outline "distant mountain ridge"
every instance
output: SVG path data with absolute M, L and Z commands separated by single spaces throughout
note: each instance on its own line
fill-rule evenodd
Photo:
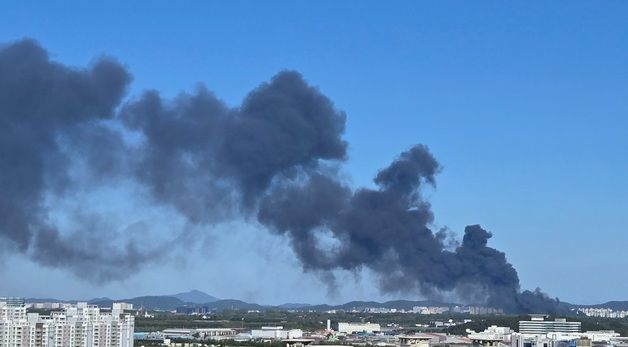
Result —
M 286 310 L 299 309 L 308 308 L 314 306 L 310 304 L 298 303 L 286 303 L 276 306 L 279 308 L 288 309 Z
M 348 311 L 369 308 L 375 308 L 405 310 L 411 310 L 416 306 L 433 306 L 448 307 L 459 306 L 463 304 L 442 302 L 431 300 L 421 300 L 417 301 L 407 300 L 395 300 L 383 302 L 369 301 L 352 301 L 338 305 L 321 304 L 315 305 L 304 303 L 287 303 L 279 305 L 264 305 L 233 299 L 220 299 L 199 290 L 190 290 L 192 291 L 168 295 L 146 296 L 114 300 L 106 297 L 89 300 L 88 303 L 102 307 L 111 307 L 114 302 L 125 302 L 133 304 L 135 309 L 173 311 L 181 307 L 205 307 L 210 310 L 218 311 L 229 310 L 306 310 L 317 311 L 340 310 Z M 628 311 L 628 301 L 609 301 L 604 303 L 592 305 L 580 305 L 561 302 L 561 306 L 567 311 L 573 310 L 579 308 L 604 308 Z M 61 300 L 50 298 L 27 298 L 26 303 L 42 303 L 46 302 L 73 303 L 85 300 Z
M 352 301 L 338 305 L 330 305 L 326 304 L 318 305 L 310 305 L 305 309 L 317 311 L 338 310 L 358 310 L 368 308 L 395 309 L 400 310 L 411 310 L 416 306 L 448 307 L 458 306 L 461 304 L 443 302 L 431 300 L 422 300 L 418 301 L 406 300 L 394 300 L 383 302 L 369 301 Z
M 63 300 L 52 298 L 27 298 L 24 300 L 28 303 L 75 303 L 78 301 L 76 300 Z
M 601 304 L 587 305 L 570 305 L 574 308 L 604 308 L 611 309 L 617 311 L 628 311 L 628 301 L 609 301 Z
M 174 297 L 184 302 L 189 303 L 203 304 L 217 301 L 221 300 L 204 292 L 195 289 L 188 292 L 181 293 L 170 295 L 165 295 L 168 296 Z
M 171 311 L 179 307 L 184 306 L 186 303 L 179 299 L 171 296 L 142 296 L 128 299 L 114 300 L 111 299 L 90 301 L 87 303 L 101 307 L 112 307 L 113 302 L 123 302 L 133 304 L 134 309 L 155 310 Z
M 97 298 L 89 300 L 63 300 L 51 298 L 28 298 L 24 301 L 28 303 L 69 303 L 73 304 L 80 301 L 86 301 L 90 304 L 102 307 L 112 307 L 113 302 L 124 302 L 132 304 L 136 309 L 155 310 L 171 311 L 183 306 L 192 306 L 201 304 L 205 304 L 219 300 L 217 298 L 199 290 L 190 290 L 192 291 L 169 295 L 143 296 L 115 300 L 107 297 Z
M 182 307 L 204 307 L 210 310 L 218 311 L 229 310 L 307 310 L 317 311 L 338 310 L 349 310 L 369 308 L 383 308 L 411 310 L 415 306 L 452 306 L 457 304 L 443 303 L 429 300 L 421 301 L 395 300 L 382 303 L 373 301 L 353 301 L 339 305 L 330 305 L 326 304 L 318 305 L 314 305 L 302 303 L 289 303 L 278 305 L 262 305 L 234 299 L 227 299 L 221 300 L 200 291 L 192 291 L 173 295 L 151 296 L 143 296 L 132 298 L 115 300 L 108 298 L 100 298 L 89 300 L 88 303 L 102 307 L 112 307 L 113 302 L 124 302 L 132 304 L 135 309 L 172 311 Z M 30 298 L 25 300 L 29 303 L 55 302 L 66 303 L 76 303 L 76 300 L 41 299 Z M 209 298 L 210 302 L 198 302 L 204 298 Z

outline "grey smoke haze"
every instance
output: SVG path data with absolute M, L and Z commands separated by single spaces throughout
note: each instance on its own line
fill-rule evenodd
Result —
M 98 134 L 107 134 L 107 142 L 116 142 L 115 136 L 102 125 L 101 121 L 114 118 L 114 109 L 120 103 L 131 75 L 113 59 L 98 59 L 90 68 L 80 69 L 70 68 L 50 60 L 46 52 L 33 41 L 25 40 L 0 47 L 0 236 L 3 248 L 23 252 L 42 265 L 64 267 L 80 276 L 99 281 L 111 279 L 117 268 L 133 271 L 146 259 L 131 243 L 122 248 L 112 248 L 107 243 L 97 242 L 103 247 L 81 247 L 106 237 L 89 222 L 77 230 L 60 231 L 49 223 L 45 200 L 47 194 L 62 194 L 73 184 L 69 172 L 72 160 L 71 154 L 62 149 L 61 143 L 70 139 L 70 135 L 79 131 L 91 135 L 87 140 L 99 140 Z M 95 156 L 93 162 L 96 167 L 100 161 Z M 96 272 L 86 271 L 91 268 L 98 268 Z
M 50 220 L 46 197 L 70 195 L 77 179 L 69 173 L 78 157 L 88 170 L 84 173 L 101 179 L 92 184 L 114 184 L 106 177 L 122 175 L 147 188 L 155 206 L 171 206 L 190 222 L 210 229 L 211 225 L 235 217 L 259 222 L 272 232 L 287 236 L 305 271 L 317 272 L 334 287 L 333 271 L 370 269 L 379 275 L 381 291 L 393 293 L 416 293 L 431 297 L 450 291 L 471 302 L 481 301 L 511 311 L 553 311 L 558 304 L 539 291 L 520 291 L 518 274 L 502 253 L 486 245 L 492 234 L 475 225 L 466 227 L 461 244 L 453 241 L 446 231 L 431 231 L 434 218 L 430 205 L 421 194 L 424 185 L 435 186 L 440 165 L 425 145 L 417 145 L 404 152 L 374 177 L 375 188 L 352 189 L 338 176 L 336 167 L 346 159 L 348 145 L 343 138 L 346 114 L 336 109 L 332 101 L 306 82 L 299 73 L 285 70 L 249 93 L 239 107 L 229 107 L 202 86 L 193 93 L 183 93 L 173 100 L 164 100 L 157 91 L 148 91 L 138 98 L 122 102 L 131 75 L 115 59 L 100 59 L 87 69 L 71 68 L 50 60 L 45 51 L 33 41 L 25 40 L 0 47 L 0 239 L 4 248 L 26 254 L 41 265 L 64 268 L 90 280 L 106 281 L 114 279 L 114 269 L 135 272 L 151 258 L 131 241 L 117 242 L 97 216 L 77 218 L 79 230 L 59 230 Z M 325 237 L 336 241 L 331 249 L 320 246 Z M 96 242 L 102 246 L 95 251 L 90 245 Z

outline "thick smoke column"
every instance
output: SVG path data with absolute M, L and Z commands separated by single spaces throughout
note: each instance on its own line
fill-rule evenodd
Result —
M 260 221 L 278 232 L 288 235 L 305 269 L 329 271 L 337 268 L 350 270 L 368 267 L 380 276 L 382 290 L 389 292 L 407 292 L 418 291 L 428 295 L 444 291 L 452 291 L 470 301 L 479 299 L 493 307 L 499 307 L 511 312 L 555 311 L 558 302 L 547 298 L 540 292 L 520 292 L 518 275 L 503 253 L 487 246 L 487 241 L 492 235 L 477 225 L 466 227 L 462 243 L 453 251 L 449 251 L 438 233 L 434 233 L 428 228 L 433 219 L 430 204 L 421 198 L 420 187 L 425 184 L 433 185 L 440 166 L 425 146 L 418 145 L 403 154 L 388 167 L 380 171 L 374 180 L 380 189 L 360 189 L 353 192 L 338 181 L 327 177 L 313 176 L 306 184 L 280 188 L 262 199 L 259 214 Z M 341 245 L 331 252 L 316 248 L 316 234 L 322 230 L 330 230 Z
M 462 244 L 453 251 L 447 249 L 441 234 L 432 232 L 429 227 L 434 218 L 429 203 L 421 198 L 420 189 L 425 184 L 434 185 L 440 166 L 425 146 L 418 145 L 403 153 L 388 167 L 380 171 L 374 180 L 380 189 L 360 189 L 354 192 L 328 170 L 324 170 L 324 162 L 345 159 L 347 145 L 342 139 L 345 115 L 334 108 L 332 102 L 317 90 L 307 85 L 297 72 L 283 72 L 249 94 L 240 107 L 231 110 L 203 88 L 193 95 L 183 94 L 172 104 L 165 103 L 156 92 L 150 92 L 126 106 L 122 113 L 125 124 L 144 135 L 145 143 L 140 148 L 136 177 L 150 186 L 156 198 L 177 207 L 179 211 L 195 222 L 212 223 L 233 213 L 246 217 L 257 214 L 258 220 L 269 229 L 289 237 L 294 250 L 305 270 L 327 272 L 325 278 L 332 279 L 331 271 L 338 269 L 353 270 L 368 267 L 380 275 L 382 289 L 386 291 L 407 292 L 418 291 L 428 296 L 443 291 L 453 291 L 469 300 L 481 300 L 490 305 L 511 311 L 534 310 L 553 310 L 554 302 L 537 293 L 519 293 L 519 280 L 516 272 L 503 253 L 486 246 L 491 234 L 477 226 L 466 227 Z M 341 246 L 331 251 L 317 248 L 318 234 L 330 232 Z
M 115 134 L 102 126 L 101 121 L 113 118 L 115 109 L 125 92 L 130 76 L 120 64 L 110 59 L 100 59 L 87 69 L 73 69 L 51 61 L 45 51 L 32 41 L 26 40 L 0 48 L 0 239 L 5 248 L 29 254 L 36 261 L 44 265 L 68 268 L 77 275 L 97 280 L 109 280 L 117 272 L 136 269 L 144 260 L 144 255 L 132 244 L 128 244 L 122 249 L 111 248 L 106 242 L 100 242 L 107 237 L 97 231 L 97 226 L 86 224 L 82 230 L 68 231 L 63 235 L 49 221 L 44 201 L 47 194 L 62 194 L 73 185 L 69 173 L 73 157 L 62 149 L 61 143 L 70 140 L 78 131 L 93 141 L 105 138 L 107 143 L 113 143 L 120 139 Z M 90 163 L 96 167 L 104 162 L 96 157 Z M 77 247 L 97 241 L 100 247 Z M 112 146 L 104 146 L 98 154 L 106 154 L 106 149 Z M 80 144 L 87 150 L 91 143 Z
M 299 73 L 285 70 L 249 93 L 239 107 L 229 107 L 202 86 L 194 94 L 183 93 L 174 100 L 164 100 L 157 91 L 150 91 L 124 104 L 120 103 L 131 76 L 113 59 L 100 59 L 88 69 L 75 69 L 50 61 L 45 51 L 32 41 L 23 41 L 0 48 L 0 239 L 5 247 L 21 252 L 44 265 L 67 268 L 79 276 L 103 281 L 111 279 L 117 268 L 130 273 L 151 259 L 133 243 L 101 242 L 113 236 L 97 222 L 83 221 L 81 230 L 58 230 L 49 220 L 46 196 L 70 194 L 76 179 L 69 172 L 78 159 L 87 166 L 87 175 L 104 177 L 101 184 L 114 183 L 107 176 L 126 176 L 149 191 L 155 206 L 171 206 L 191 223 L 207 227 L 227 219 L 238 218 L 259 222 L 271 231 L 288 237 L 304 270 L 324 274 L 331 282 L 335 269 L 356 270 L 368 268 L 378 274 L 383 292 L 411 292 L 431 296 L 450 291 L 470 302 L 481 302 L 510 311 L 553 311 L 557 304 L 539 292 L 520 292 L 518 274 L 502 253 L 486 245 L 492 235 L 477 225 L 467 227 L 461 243 L 452 248 L 444 233 L 430 230 L 434 217 L 429 203 L 420 194 L 425 185 L 435 186 L 440 165 L 425 145 L 415 145 L 375 175 L 375 188 L 352 189 L 337 175 L 337 166 L 346 159 L 347 144 L 343 139 L 345 114 L 317 89 L 307 84 Z M 333 249 L 321 249 L 319 240 L 327 237 L 337 241 Z M 101 248 L 95 252 L 89 243 L 99 242 Z M 73 149 L 82 148 L 81 157 Z

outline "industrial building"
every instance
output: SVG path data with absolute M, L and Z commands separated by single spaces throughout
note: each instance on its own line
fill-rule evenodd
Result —
M 216 340 L 232 338 L 237 334 L 234 329 L 226 328 L 196 328 L 196 332 L 199 336 L 199 338 L 204 339 L 209 339 Z
M 369 323 L 359 323 L 343 322 L 339 322 L 337 331 L 340 333 L 350 334 L 361 333 L 371 333 L 380 332 L 381 328 L 379 324 Z
M 151 337 L 153 339 L 157 338 L 162 339 L 184 339 L 213 340 L 230 339 L 235 337 L 237 333 L 234 329 L 226 328 L 192 328 L 188 329 L 184 328 L 174 328 L 170 329 L 166 329 L 158 333 L 154 333 Z M 143 337 L 142 339 L 147 339 Z
M 300 329 L 284 330 L 282 326 L 265 326 L 260 329 L 256 329 L 251 331 L 251 337 L 254 339 L 273 339 L 271 340 L 280 339 L 297 339 L 303 337 L 303 331 Z

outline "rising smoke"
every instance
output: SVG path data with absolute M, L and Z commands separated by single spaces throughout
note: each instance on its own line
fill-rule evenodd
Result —
M 109 144 L 122 139 L 104 126 L 102 122 L 114 118 L 114 110 L 121 101 L 131 77 L 119 63 L 111 59 L 100 59 L 87 69 L 72 69 L 51 61 L 46 52 L 33 41 L 26 40 L 0 47 L 0 234 L 2 247 L 30 255 L 32 259 L 44 265 L 67 268 L 79 276 L 101 281 L 112 279 L 119 270 L 135 271 L 148 259 L 131 243 L 116 248 L 102 241 L 107 232 L 100 233 L 92 218 L 86 218 L 81 228 L 62 232 L 49 222 L 45 200 L 48 194 L 62 194 L 73 185 L 70 173 L 72 157 L 62 149 L 61 143 L 80 131 L 86 139 L 101 140 L 105 137 Z M 109 146 L 104 146 L 95 154 L 106 156 Z M 94 144 L 86 143 L 84 148 L 90 148 Z M 100 247 L 86 247 L 97 243 Z M 94 268 L 99 271 L 88 271 Z
M 131 75 L 113 59 L 102 58 L 86 69 L 76 69 L 53 62 L 36 42 L 25 40 L 0 47 L 0 238 L 2 247 L 25 254 L 45 266 L 65 268 L 89 280 L 112 281 L 116 268 L 133 273 L 152 258 L 132 242 L 120 243 L 106 242 L 109 234 L 95 218 L 79 218 L 78 230 L 60 230 L 50 221 L 47 196 L 71 194 L 78 178 L 70 174 L 79 156 L 88 169 L 82 174 L 103 177 L 99 184 L 112 184 L 105 177 L 122 175 L 147 188 L 155 205 L 168 205 L 193 224 L 206 226 L 235 218 L 258 222 L 272 232 L 287 236 L 304 270 L 321 273 L 333 287 L 333 271 L 369 269 L 379 275 L 381 291 L 393 293 L 419 293 L 430 298 L 449 291 L 470 302 L 481 302 L 510 311 L 554 311 L 558 303 L 537 290 L 521 292 L 517 272 L 502 253 L 486 245 L 492 234 L 477 225 L 467 226 L 461 243 L 451 242 L 444 231 L 432 232 L 433 216 L 430 205 L 421 194 L 424 185 L 435 186 L 440 165 L 425 145 L 412 146 L 374 177 L 375 188 L 352 189 L 339 177 L 338 166 L 346 159 L 345 114 L 335 108 L 331 100 L 306 83 L 299 73 L 285 70 L 249 93 L 239 107 L 228 107 L 204 87 L 171 100 L 164 100 L 156 90 L 122 103 Z M 330 248 L 320 247 L 320 238 L 329 236 L 337 242 Z M 88 247 L 96 241 L 100 248 Z

